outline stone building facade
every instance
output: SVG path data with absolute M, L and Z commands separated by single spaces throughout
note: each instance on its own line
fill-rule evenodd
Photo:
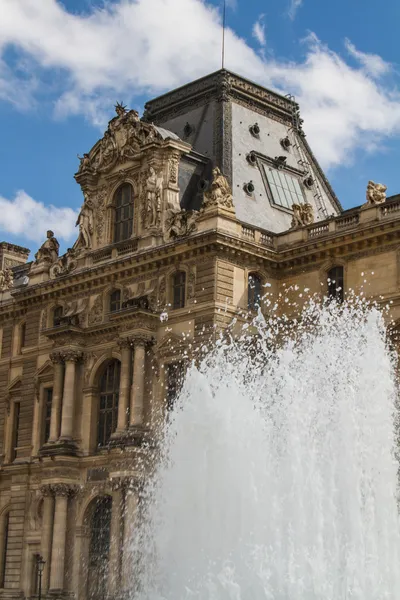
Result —
M 0 598 L 35 597 L 38 593 L 37 555 L 43 556 L 42 595 L 57 597 L 75 596 L 78 600 L 124 596 L 133 586 L 134 575 L 126 544 L 140 515 L 140 494 L 160 425 L 173 407 L 186 365 L 207 342 L 236 320 L 237 328 L 256 312 L 266 282 L 272 295 L 293 294 L 292 285 L 339 299 L 350 289 L 391 305 L 391 319 L 400 317 L 400 197 L 385 198 L 385 187 L 369 182 L 366 204 L 344 212 L 308 144 L 294 99 L 279 95 L 223 70 L 148 102 L 143 118 L 119 104 L 105 134 L 82 159 L 75 177 L 84 199 L 77 223 L 77 241 L 60 257 L 56 233 L 50 232 L 30 263 L 27 249 L 3 242 L 0 250 Z

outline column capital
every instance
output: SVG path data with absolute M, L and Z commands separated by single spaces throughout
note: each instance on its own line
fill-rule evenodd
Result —
M 117 341 L 117 343 L 118 347 L 122 350 L 123 349 L 131 349 L 132 345 L 131 339 L 129 338 L 122 338 Z
M 53 351 L 55 352 L 51 352 L 49 356 L 50 359 L 53 364 L 58 364 L 63 363 L 64 359 L 63 353 L 60 351 Z
M 135 476 L 129 476 L 128 475 L 116 477 L 111 479 L 111 487 L 112 491 L 116 491 L 123 490 L 129 492 L 138 492 L 142 491 L 144 484 L 144 478 Z
M 155 337 L 150 334 L 142 333 L 139 333 L 129 336 L 130 343 L 133 348 L 140 347 L 144 347 L 147 345 L 154 344 L 155 342 Z
M 78 350 L 63 350 L 61 353 L 65 362 L 79 362 L 83 357 L 83 352 Z
M 80 487 L 78 484 L 60 483 L 52 483 L 50 484 L 45 484 L 40 487 L 40 489 L 42 496 L 52 496 L 67 497 L 71 497 L 75 495 L 80 491 Z

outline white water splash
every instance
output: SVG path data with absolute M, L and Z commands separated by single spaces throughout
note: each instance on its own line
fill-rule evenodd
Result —
M 166 427 L 161 464 L 147 490 L 145 518 L 132 545 L 141 557 L 132 576 L 139 600 L 369 600 L 398 599 L 400 595 L 400 540 L 397 504 L 397 463 L 394 457 L 395 380 L 393 362 L 385 345 L 383 320 L 378 310 L 355 304 L 339 307 L 320 308 L 312 303 L 305 310 L 300 324 L 291 326 L 286 319 L 267 322 L 258 317 L 259 339 L 256 350 L 245 342 L 228 345 L 221 343 L 198 369 L 191 367 L 171 423 Z M 286 340 L 276 350 L 276 337 Z

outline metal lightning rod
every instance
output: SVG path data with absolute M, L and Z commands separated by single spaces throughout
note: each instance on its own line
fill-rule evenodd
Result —
M 223 3 L 223 22 L 222 41 L 222 69 L 224 69 L 225 51 L 225 36 L 226 16 L 226 0 L 224 0 Z

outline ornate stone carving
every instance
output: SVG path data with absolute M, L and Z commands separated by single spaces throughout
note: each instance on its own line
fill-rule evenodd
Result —
M 141 149 L 143 145 L 153 141 L 161 141 L 162 137 L 152 124 L 146 123 L 140 121 L 138 112 L 134 110 L 127 111 L 122 105 L 116 105 L 117 116 L 112 119 L 109 123 L 108 128 L 99 144 L 93 150 L 93 157 L 90 153 L 87 163 L 93 169 L 94 173 L 108 173 L 118 162 L 122 162 L 133 159 Z
M 88 172 L 88 171 L 92 172 L 94 170 L 93 169 L 90 157 L 88 153 L 84 153 L 82 158 L 78 154 L 77 156 L 80 161 L 80 164 L 78 169 L 78 173 Z
M 227 180 L 218 167 L 213 168 L 213 178 L 209 190 L 204 193 L 203 208 L 206 209 L 210 207 L 220 206 L 229 209 L 233 209 L 233 199 L 231 189 Z
M 78 362 L 83 358 L 83 354 L 82 351 L 74 350 L 62 350 L 61 353 L 63 357 L 64 361 L 74 362 Z
M 40 330 L 42 331 L 46 329 L 47 327 L 47 319 L 48 313 L 47 309 L 44 309 L 42 312 L 41 320 L 40 325 Z
M 314 214 L 313 207 L 307 203 L 302 204 L 292 204 L 293 214 L 291 228 L 293 229 L 301 227 L 312 224 L 314 221 Z
M 169 180 L 171 184 L 177 184 L 178 180 L 178 171 L 179 159 L 179 155 L 175 154 L 173 154 L 169 159 Z
M 69 248 L 65 254 L 58 258 L 57 262 L 50 268 L 50 278 L 56 278 L 65 275 L 69 274 L 71 272 L 77 267 L 76 254 L 75 249 Z
M 198 218 L 199 214 L 197 211 L 187 211 L 183 209 L 178 211 L 172 208 L 167 209 L 166 222 L 166 230 L 167 238 L 171 239 L 175 239 L 186 236 L 194 232 L 197 227 L 196 222 Z
M 106 209 L 105 203 L 107 196 L 107 186 L 102 186 L 93 197 L 93 200 L 95 208 L 95 224 L 97 243 L 101 244 L 102 239 L 104 230 L 105 217 Z
M 12 288 L 13 286 L 13 271 L 8 268 L 3 269 L 5 270 L 0 270 L 0 292 L 3 292 L 8 290 Z
M 386 200 L 386 194 L 387 186 L 379 183 L 375 183 L 371 180 L 368 182 L 366 194 L 367 205 L 378 205 L 384 203 Z
M 143 196 L 142 213 L 142 225 L 145 229 L 158 228 L 161 222 L 161 200 L 162 180 L 162 176 L 158 176 L 152 166 L 150 166 L 146 179 L 145 187 Z
M 71 497 L 76 494 L 80 491 L 80 486 L 76 484 L 64 483 L 52 483 L 48 484 L 45 484 L 40 487 L 40 491 L 43 496 L 58 496 Z
M 88 319 L 88 325 L 92 325 L 101 323 L 103 319 L 103 298 L 100 293 L 96 298 L 92 307 L 89 312 Z
M 92 247 L 93 221 L 93 213 L 94 205 L 87 192 L 84 195 L 84 201 L 75 226 L 79 226 L 79 235 L 76 243 L 76 247 L 81 247 L 85 249 L 89 249 Z
M 38 251 L 35 255 L 35 265 L 46 263 L 52 264 L 57 261 L 58 257 L 59 249 L 59 244 L 57 240 L 54 236 L 53 231 L 49 230 L 47 232 L 47 238 Z
M 58 363 L 62 363 L 64 360 L 64 356 L 62 352 L 58 351 L 53 351 L 55 352 L 51 352 L 49 356 L 50 359 L 53 364 Z

